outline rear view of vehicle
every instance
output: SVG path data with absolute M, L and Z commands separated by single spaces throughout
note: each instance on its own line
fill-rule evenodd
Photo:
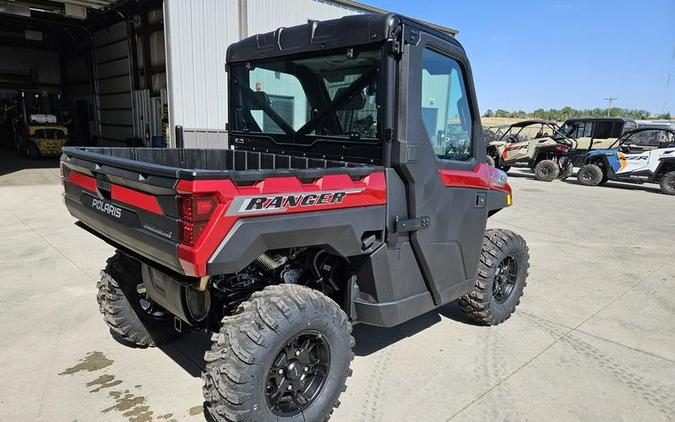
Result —
M 117 248 L 98 282 L 98 306 L 112 332 L 135 346 L 154 346 L 177 337 L 189 329 L 214 333 L 202 375 L 206 411 L 215 422 L 327 421 L 344 390 L 353 357 L 352 324 L 393 327 L 457 299 L 467 317 L 481 325 L 499 325 L 513 314 L 525 289 L 530 257 L 524 238 L 508 230 L 486 228 L 488 218 L 513 203 L 505 172 L 487 165 L 476 98 L 468 59 L 458 41 L 425 25 L 398 15 L 367 14 L 323 22 L 317 21 L 250 37 L 228 47 L 228 150 L 113 148 L 64 148 L 62 167 L 66 206 L 80 226 Z
M 543 120 L 525 120 L 514 124 L 499 131 L 498 139 L 495 139 L 487 144 L 487 153 L 494 165 L 507 172 L 512 166 L 523 166 L 533 169 L 536 179 L 549 182 L 559 178 L 564 180 L 572 174 L 573 168 L 571 161 L 576 145 L 576 141 L 560 132 L 558 127 L 555 123 Z
M 647 127 L 628 131 L 613 144 L 611 149 L 596 150 L 586 153 L 584 163 L 577 175 L 580 184 L 590 186 L 602 185 L 609 180 L 637 183 L 647 182 L 660 184 L 661 191 L 666 194 L 675 195 L 675 130 L 663 128 L 651 128 Z

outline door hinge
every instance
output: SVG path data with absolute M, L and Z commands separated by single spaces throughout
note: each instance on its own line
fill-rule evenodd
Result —
M 398 56 L 403 53 L 403 48 L 402 25 L 399 25 L 392 34 L 392 37 L 386 40 L 386 50 L 389 54 L 393 55 Z
M 421 217 L 409 219 L 399 219 L 399 217 L 395 217 L 395 230 L 397 233 L 417 231 L 417 230 L 424 229 L 429 227 L 431 223 L 430 217 Z

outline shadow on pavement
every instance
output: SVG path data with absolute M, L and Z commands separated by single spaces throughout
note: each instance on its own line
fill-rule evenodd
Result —
M 356 341 L 354 352 L 357 356 L 367 356 L 372 354 L 408 337 L 411 337 L 441 321 L 442 317 L 448 318 L 460 323 L 473 325 L 472 321 L 468 319 L 460 309 L 457 302 L 453 302 L 411 320 L 396 327 L 386 328 L 370 326 L 363 324 L 354 325 L 353 335 Z M 209 349 L 211 345 L 210 334 L 201 331 L 199 332 L 189 332 L 179 339 L 170 343 L 159 347 L 163 352 L 179 365 L 190 375 L 199 378 L 206 365 L 203 359 L 205 351 Z M 123 340 L 117 340 L 123 344 Z
M 177 340 L 159 347 L 162 351 L 179 365 L 189 374 L 194 377 L 200 377 L 202 372 L 205 368 L 204 354 L 211 346 L 210 334 L 201 331 L 199 332 L 189 332 Z
M 596 186 L 583 186 L 574 178 L 570 178 L 564 182 L 574 185 L 577 185 L 583 188 L 599 189 L 612 189 L 635 190 L 639 190 L 657 193 L 662 193 L 658 184 L 650 183 L 638 184 L 640 183 L 627 183 L 612 181 L 607 181 L 604 185 Z
M 448 318 L 460 323 L 474 325 L 474 323 L 466 317 L 459 307 L 456 301 L 437 308 L 398 326 L 390 328 L 386 328 L 363 325 L 355 325 L 353 334 L 357 343 L 353 352 L 358 356 L 367 356 L 406 338 L 411 337 L 424 330 L 441 321 L 441 317 Z
M 50 157 L 30 159 L 20 154 L 14 150 L 4 148 L 0 148 L 0 176 L 9 174 L 26 169 L 51 168 L 59 168 L 59 157 Z

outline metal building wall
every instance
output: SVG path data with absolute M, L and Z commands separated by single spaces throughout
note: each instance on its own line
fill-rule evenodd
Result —
M 226 75 L 224 68 L 227 46 L 239 38 L 238 2 L 234 0 L 164 0 L 164 9 L 169 105 L 170 135 L 177 124 L 186 127 L 185 146 L 209 146 L 206 138 L 197 132 L 193 134 L 188 129 L 216 130 L 224 132 L 227 119 L 226 100 L 227 96 Z M 176 145 L 172 139 L 171 146 Z
M 94 34 L 96 80 L 98 96 L 97 110 L 100 127 L 100 140 L 103 145 L 117 145 L 124 144 L 127 139 L 134 136 L 133 124 L 132 91 L 132 81 L 130 71 L 129 42 L 126 22 L 120 22 Z
M 319 0 L 294 0 L 290 1 L 268 0 L 247 0 L 248 32 L 249 35 L 271 31 L 279 27 L 305 24 L 309 19 L 314 20 L 323 20 L 336 19 L 344 16 L 363 13 L 362 11 L 329 1 Z
M 326 0 L 164 0 L 164 13 L 168 83 L 170 135 L 177 124 L 185 128 L 185 147 L 208 147 L 225 148 L 227 140 L 225 126 L 227 119 L 227 90 L 225 64 L 227 46 L 244 36 L 271 31 L 282 26 L 291 26 L 306 23 L 308 19 L 319 20 L 333 19 L 363 11 Z M 175 141 L 171 140 L 170 146 L 175 146 Z M 245 17 L 245 21 L 240 21 L 241 16 Z

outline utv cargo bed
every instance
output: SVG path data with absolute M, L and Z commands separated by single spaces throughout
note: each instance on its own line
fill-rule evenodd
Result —
M 349 162 L 253 151 L 235 150 L 65 147 L 61 158 L 64 189 L 64 200 L 71 214 L 87 229 L 116 247 L 184 275 L 201 276 L 206 274 L 207 261 L 239 217 L 359 207 L 366 205 L 383 205 L 386 199 L 386 189 L 383 170 L 379 167 Z M 291 194 L 291 206 L 277 207 L 270 194 Z M 350 193 L 348 197 L 337 196 L 337 191 Z M 227 267 L 219 270 L 237 270 Z M 367 177 L 375 172 L 377 176 Z

